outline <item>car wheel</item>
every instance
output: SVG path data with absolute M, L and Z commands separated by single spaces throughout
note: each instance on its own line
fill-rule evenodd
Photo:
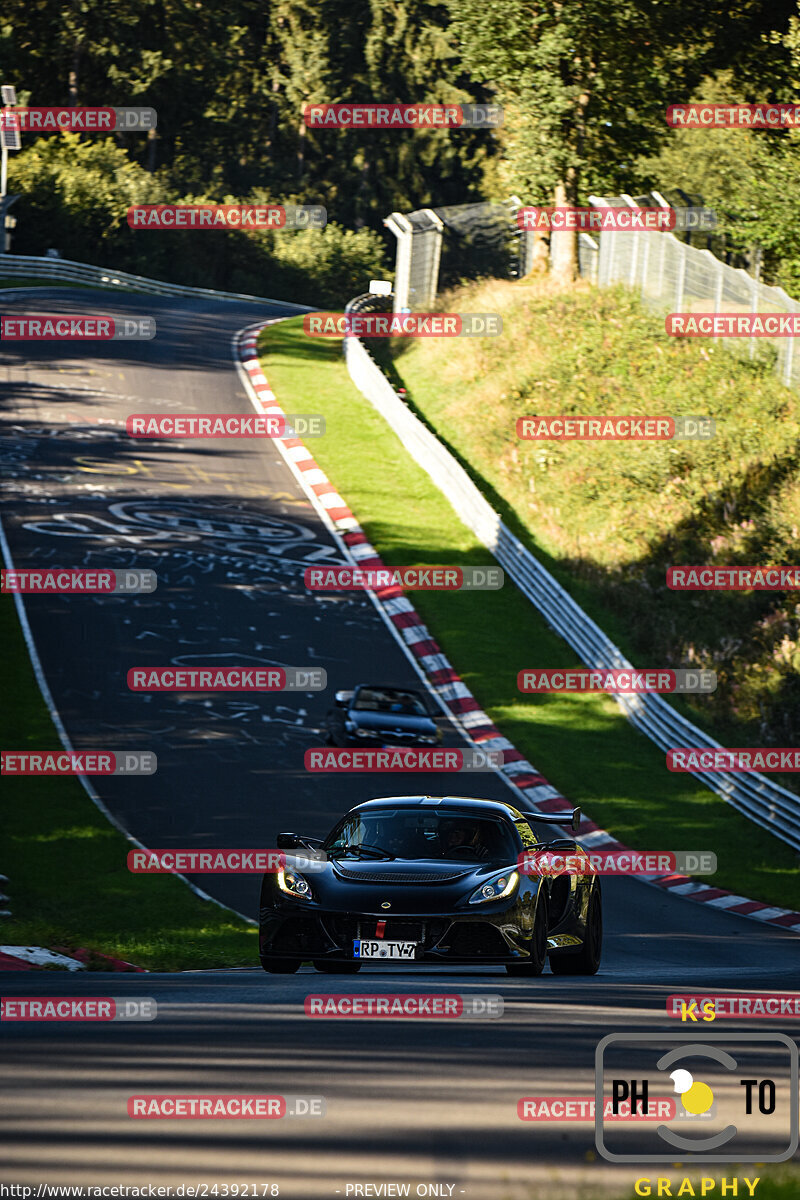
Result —
M 269 973 L 280 974 L 292 974 L 296 972 L 301 965 L 302 960 L 298 959 L 278 958 L 264 956 L 260 959 L 263 970 Z
M 550 959 L 551 972 L 558 975 L 594 975 L 598 970 L 601 962 L 603 927 L 601 902 L 599 893 L 595 888 L 590 899 L 584 941 L 578 953 L 574 954 L 551 954 Z
M 361 969 L 361 962 L 355 961 L 313 960 L 313 965 L 317 971 L 324 973 L 339 974 L 355 974 Z
M 506 972 L 512 976 L 532 977 L 541 975 L 547 958 L 547 935 L 548 929 L 546 897 L 543 890 L 539 890 L 530 947 L 530 959 L 524 962 L 510 964 L 506 964 Z

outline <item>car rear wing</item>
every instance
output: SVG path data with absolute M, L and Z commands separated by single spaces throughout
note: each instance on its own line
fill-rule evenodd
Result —
M 581 821 L 581 807 L 576 807 L 572 811 L 559 814 L 550 814 L 528 813 L 525 814 L 528 818 L 536 822 L 553 824 L 570 827 L 573 832 L 577 832 Z

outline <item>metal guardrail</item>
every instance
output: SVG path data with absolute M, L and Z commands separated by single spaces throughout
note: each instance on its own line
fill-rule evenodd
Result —
M 310 307 L 247 294 L 234 293 L 199 287 L 169 283 L 97 266 L 68 260 L 43 257 L 1 254 L 0 259 L 0 277 L 30 277 L 51 280 L 56 282 L 93 284 L 105 288 L 133 289 L 150 294 L 168 296 L 207 297 L 222 301 L 279 304 L 283 307 L 300 312 L 316 311 Z
M 484 544 L 553 629 L 574 649 L 585 666 L 632 668 L 632 664 L 536 558 L 505 525 L 456 459 L 400 398 L 359 339 L 346 336 L 342 344 L 349 373 L 355 385 L 392 427 L 410 454 L 444 494 L 460 518 Z M 694 774 L 697 779 L 748 818 L 800 851 L 800 797 L 758 774 L 740 774 L 724 771 Z M 663 697 L 653 693 L 614 697 L 631 723 L 664 751 L 674 747 L 721 748 L 720 744 L 677 713 Z M 365 294 L 350 301 L 345 310 L 356 312 L 379 306 L 379 298 Z

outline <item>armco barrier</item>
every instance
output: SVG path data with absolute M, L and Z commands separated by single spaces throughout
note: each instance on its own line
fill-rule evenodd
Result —
M 154 280 L 102 267 L 54 258 L 3 254 L 0 257 L 0 277 L 40 278 L 60 283 L 81 283 L 110 289 L 117 287 L 156 295 L 197 297 L 204 296 L 222 301 L 280 304 L 283 308 L 300 312 L 316 311 L 307 306 L 246 294 L 233 293 Z
M 360 340 L 354 337 L 343 338 L 343 351 L 353 383 L 390 425 L 417 463 L 423 468 L 452 505 L 458 516 L 490 551 L 555 632 L 573 648 L 586 666 L 632 668 L 628 660 L 527 548 L 511 533 L 458 462 L 396 393 Z M 743 775 L 722 771 L 694 776 L 738 810 L 783 841 L 800 850 L 800 798 L 759 774 Z M 631 723 L 665 751 L 674 747 L 717 748 L 721 745 L 678 714 L 662 696 L 653 693 L 614 697 Z M 349 302 L 346 311 L 367 311 L 388 298 L 362 295 Z

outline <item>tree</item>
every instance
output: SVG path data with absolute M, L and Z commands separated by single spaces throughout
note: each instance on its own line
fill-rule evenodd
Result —
M 763 32 L 789 16 L 784 5 L 740 0 L 716 0 L 704 5 L 685 0 L 665 4 L 652 0 L 501 0 L 490 7 L 482 0 L 450 0 L 453 28 L 465 67 L 475 76 L 493 84 L 508 113 L 502 141 L 509 189 L 540 200 L 549 196 L 555 204 L 576 204 L 594 190 L 619 190 L 634 158 L 655 149 L 667 134 L 665 106 L 685 100 L 710 68 L 721 60 L 735 60 L 758 76 L 764 69 L 763 44 L 757 39 L 759 56 L 742 36 L 746 30 Z M 577 265 L 577 233 L 554 234 L 568 243 L 562 273 L 572 278 Z

